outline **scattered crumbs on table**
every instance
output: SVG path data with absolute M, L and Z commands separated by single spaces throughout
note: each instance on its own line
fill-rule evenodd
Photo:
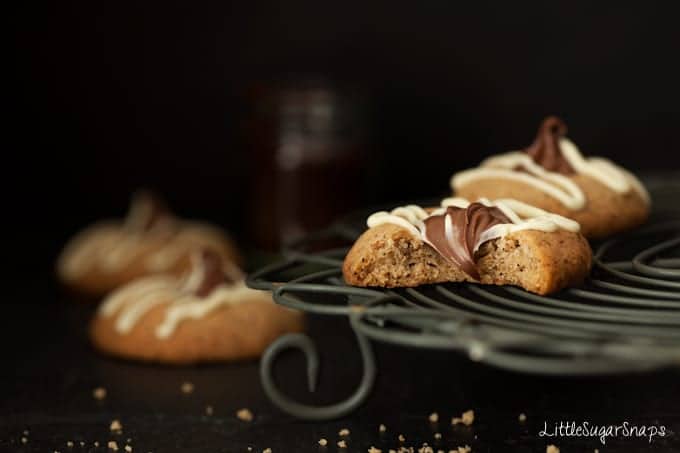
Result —
M 324 447 L 328 444 L 327 439 L 323 438 L 321 438 L 318 442 L 318 443 L 320 446 L 324 446 Z
M 271 448 L 267 448 L 261 453 L 272 453 L 272 449 Z
M 341 440 L 337 442 L 337 446 L 340 448 L 344 449 L 347 448 L 347 445 L 345 440 Z
M 520 413 L 518 417 L 519 422 L 523 423 L 527 420 L 527 416 L 523 413 Z
M 133 449 L 132 448 L 130 445 L 125 445 L 124 449 L 125 449 L 126 452 L 131 453 Z
M 212 406 L 211 405 L 207 405 L 205 409 L 205 411 L 206 415 L 211 416 L 213 415 L 214 411 Z
M 100 401 L 105 399 L 107 395 L 107 391 L 105 388 L 101 387 L 96 387 L 92 392 L 93 398 Z
M 467 426 L 469 426 L 473 424 L 474 420 L 474 411 L 472 410 L 468 410 L 461 415 L 461 417 L 453 417 L 451 423 L 452 425 L 463 424 Z
M 439 419 L 439 416 L 437 412 L 433 412 L 428 416 L 428 420 L 432 423 L 437 423 Z
M 237 418 L 243 421 L 250 422 L 252 421 L 254 417 L 252 412 L 247 408 L 241 408 L 243 409 L 239 409 L 236 413 Z
M 434 434 L 434 438 L 438 440 L 440 440 L 442 438 L 442 434 L 438 432 Z
M 472 449 L 469 445 L 467 445 L 460 447 L 462 446 L 457 447 L 457 451 L 453 451 L 453 453 L 469 453 L 473 450 Z
M 558 447 L 554 445 L 551 444 L 546 447 L 546 453 L 560 453 L 560 451 Z
M 375 447 L 371 446 L 368 450 L 368 453 L 382 453 L 382 450 L 379 449 Z
M 25 437 L 21 437 L 21 442 L 22 444 L 26 444 L 28 441 L 29 440 Z
M 93 445 L 96 447 L 99 447 L 99 443 L 98 441 L 94 441 Z
M 349 436 L 350 432 L 350 430 L 346 428 L 342 428 L 338 433 L 338 435 L 343 437 L 345 436 Z
M 118 432 L 122 431 L 122 425 L 118 419 L 115 419 L 111 422 L 110 427 L 110 431 L 114 432 Z
M 426 443 L 424 443 L 423 446 L 418 449 L 418 453 L 434 453 L 434 450 Z
M 107 446 L 110 450 L 117 451 L 118 451 L 118 446 L 116 441 L 109 441 L 107 444 Z
M 405 435 L 404 437 L 403 434 L 399 434 L 398 436 L 398 440 L 403 443 L 404 442 L 406 441 Z
M 24 430 L 23 433 L 26 437 L 27 436 L 29 435 L 29 430 Z
M 188 381 L 186 381 L 182 383 L 180 388 L 182 393 L 187 394 L 189 394 L 193 393 L 194 389 L 194 384 Z
M 382 433 L 386 432 L 387 429 L 385 425 L 384 424 L 380 424 L 379 427 L 379 432 Z
M 70 441 L 70 440 L 66 442 L 67 447 L 70 448 L 74 447 L 74 445 L 73 441 Z

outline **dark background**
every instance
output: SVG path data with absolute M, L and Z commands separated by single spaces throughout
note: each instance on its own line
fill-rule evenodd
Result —
M 605 155 L 637 171 L 679 168 L 677 125 L 680 120 L 680 31 L 677 26 L 679 8 L 670 3 L 534 2 L 364 2 L 224 2 L 210 6 L 176 2 L 134 4 L 79 1 L 17 4 L 9 16 L 13 33 L 13 63 L 4 69 L 15 78 L 5 89 L 9 99 L 3 185 L 10 228 L 9 247 L 15 254 L 14 268 L 40 267 L 46 273 L 63 242 L 76 230 L 95 219 L 124 214 L 130 192 L 140 186 L 156 188 L 182 215 L 210 219 L 225 225 L 248 244 L 250 223 L 246 214 L 252 180 L 256 177 L 241 127 L 252 109 L 248 94 L 253 85 L 289 78 L 319 77 L 359 89 L 367 100 L 370 129 L 364 153 L 371 154 L 363 172 L 361 205 L 445 194 L 453 171 L 474 165 L 485 155 L 528 146 L 543 115 L 560 114 L 570 126 L 570 135 L 586 154 Z M 348 187 L 358 184 L 355 175 L 347 181 Z
M 186 406 L 171 404 L 185 371 L 174 369 L 162 392 L 151 392 L 153 404 L 135 393 L 130 401 L 128 380 L 146 376 L 145 386 L 152 389 L 163 370 L 109 362 L 89 352 L 82 329 L 89 314 L 64 299 L 52 277 L 53 262 L 64 242 L 81 227 L 103 217 L 124 215 L 131 191 L 141 186 L 155 188 L 181 215 L 212 220 L 233 232 L 243 247 L 257 246 L 252 237 L 252 189 L 258 175 L 244 125 L 253 114 L 252 87 L 275 86 L 279 81 L 317 78 L 363 93 L 368 126 L 362 174 L 352 174 L 338 192 L 358 186 L 362 189 L 351 207 L 444 195 L 452 172 L 477 164 L 484 156 L 529 145 L 540 120 L 547 114 L 560 114 L 570 126 L 570 136 L 586 154 L 604 155 L 639 173 L 680 170 L 678 127 L 680 120 L 680 33 L 677 2 L 459 2 L 430 0 L 426 2 L 223 2 L 209 6 L 186 2 L 22 2 L 4 13 L 10 34 L 4 106 L 2 161 L 3 225 L 10 230 L 3 236 L 4 300 L 15 307 L 2 317 L 4 420 L 23 410 L 19 423 L 43 423 L 43 446 L 51 449 L 87 423 L 104 429 L 110 418 L 127 410 L 141 415 L 154 408 L 189 417 Z M 479 404 L 490 414 L 479 428 L 488 440 L 514 438 L 516 413 L 537 414 L 522 437 L 531 445 L 541 420 L 588 419 L 610 424 L 637 414 L 645 424 L 659 420 L 677 427 L 677 373 L 588 381 L 527 378 L 436 355 L 424 358 L 397 350 L 382 360 L 407 369 L 407 380 L 382 375 L 377 395 L 351 428 L 375 425 L 394 403 L 399 405 L 408 426 L 433 408 L 456 413 Z M 322 430 L 316 425 L 282 423 L 276 416 L 264 415 L 264 430 L 239 433 L 239 446 L 292 429 L 310 446 L 323 434 L 333 441 L 342 423 Z M 149 449 L 163 443 L 198 441 L 217 436 L 224 447 L 228 435 L 186 417 L 149 442 Z M 214 387 L 208 403 L 225 399 L 221 378 L 237 375 L 235 383 L 256 380 L 255 364 L 227 368 L 188 370 Z M 91 408 L 90 388 L 103 382 L 119 391 L 102 416 L 101 407 Z M 230 413 L 239 404 L 253 404 L 262 412 L 271 409 L 261 393 L 252 389 L 220 410 Z M 79 415 L 81 419 L 59 418 L 47 429 L 41 413 Z M 430 389 L 446 389 L 450 372 L 456 373 L 439 407 Z M 622 442 L 620 448 L 645 450 L 645 444 Z M 351 351 L 351 338 L 345 330 L 339 337 Z M 183 434 L 191 426 L 202 426 L 193 437 Z M 149 434 L 142 415 L 138 431 Z M 353 373 L 342 391 L 349 390 L 356 377 Z M 45 304 L 45 311 L 33 311 L 36 304 Z M 191 408 L 199 414 L 203 401 Z

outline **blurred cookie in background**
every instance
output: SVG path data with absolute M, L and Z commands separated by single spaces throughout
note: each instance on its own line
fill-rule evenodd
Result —
M 190 254 L 203 246 L 211 249 L 226 261 L 240 263 L 241 259 L 235 245 L 224 231 L 207 223 L 180 219 L 174 215 L 157 196 L 148 191 L 139 191 L 133 195 L 128 213 L 125 219 L 98 222 L 79 233 L 65 246 L 57 261 L 57 273 L 60 280 L 70 289 L 77 293 L 92 296 L 101 296 L 124 284 L 142 276 L 158 274 L 183 275 L 190 267 Z
M 246 288 L 242 271 L 212 250 L 202 249 L 191 254 L 191 270 L 184 276 L 163 275 L 142 277 L 119 288 L 104 300 L 91 323 L 90 336 L 95 347 L 104 353 L 129 359 L 172 364 L 187 364 L 201 362 L 227 361 L 258 357 L 271 342 L 284 333 L 297 332 L 303 330 L 303 317 L 301 313 L 275 304 L 269 292 Z

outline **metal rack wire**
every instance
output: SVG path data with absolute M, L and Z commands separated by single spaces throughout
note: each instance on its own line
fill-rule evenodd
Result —
M 370 394 L 376 371 L 370 340 L 412 347 L 460 351 L 473 360 L 506 369 L 529 373 L 563 375 L 593 375 L 647 370 L 680 364 L 680 214 L 666 211 L 657 216 L 652 224 L 633 233 L 612 239 L 594 247 L 594 271 L 585 284 L 550 296 L 539 296 L 514 287 L 500 287 L 461 283 L 442 284 L 400 289 L 359 288 L 347 286 L 342 279 L 342 261 L 348 249 L 344 247 L 313 253 L 306 252 L 312 243 L 331 238 L 345 240 L 349 247 L 361 230 L 361 226 L 344 222 L 309 237 L 285 251 L 283 260 L 263 268 L 249 277 L 248 284 L 254 288 L 272 290 L 276 303 L 309 313 L 348 317 L 357 339 L 364 367 L 362 380 L 353 394 L 343 402 L 326 406 L 310 406 L 299 403 L 284 395 L 275 384 L 272 374 L 275 359 L 283 349 L 296 348 L 306 354 L 309 389 L 314 390 L 319 361 L 313 342 L 306 336 L 298 334 L 284 336 L 269 347 L 261 361 L 261 380 L 267 394 L 281 409 L 298 417 L 319 420 L 339 417 L 353 411 Z

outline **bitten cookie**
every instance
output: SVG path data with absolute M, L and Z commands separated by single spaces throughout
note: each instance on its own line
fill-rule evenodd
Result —
M 90 336 L 95 347 L 103 352 L 129 359 L 176 364 L 233 360 L 258 357 L 271 342 L 284 333 L 301 331 L 303 327 L 302 313 L 274 304 L 269 292 L 253 290 L 246 287 L 239 270 L 212 251 L 202 250 L 193 254 L 191 272 L 180 278 L 167 275 L 144 277 L 134 281 L 113 292 L 104 300 L 90 326 Z
M 485 198 L 473 203 L 461 198 L 450 198 L 443 201 L 439 209 L 426 209 L 413 205 L 397 208 L 390 212 L 378 212 L 368 218 L 369 229 L 358 239 L 346 257 L 343 266 L 343 275 L 348 284 L 357 286 L 410 287 L 431 283 L 467 281 L 487 284 L 520 286 L 528 291 L 544 295 L 581 283 L 588 274 L 591 266 L 591 250 L 587 241 L 579 232 L 579 225 L 573 221 L 514 200 L 507 199 L 491 202 Z
M 227 261 L 241 262 L 236 247 L 223 231 L 205 223 L 181 220 L 172 215 L 162 202 L 147 192 L 139 192 L 133 197 L 128 216 L 122 221 L 107 221 L 96 224 L 79 233 L 66 245 L 57 261 L 57 273 L 61 281 L 76 292 L 96 296 L 100 296 L 140 276 L 165 273 L 180 275 L 186 272 L 190 265 L 189 256 L 196 248 L 206 247 L 212 249 Z
M 548 117 L 543 121 L 533 144 L 524 150 L 493 156 L 482 162 L 479 167 L 459 172 L 452 177 L 451 184 L 456 196 L 472 199 L 483 197 L 491 199 L 513 198 L 548 211 L 570 218 L 580 223 L 582 234 L 589 238 L 601 238 L 636 227 L 646 221 L 650 210 L 650 198 L 643 185 L 634 175 L 606 159 L 597 157 L 584 158 L 574 143 L 565 137 L 567 126 L 557 117 Z

